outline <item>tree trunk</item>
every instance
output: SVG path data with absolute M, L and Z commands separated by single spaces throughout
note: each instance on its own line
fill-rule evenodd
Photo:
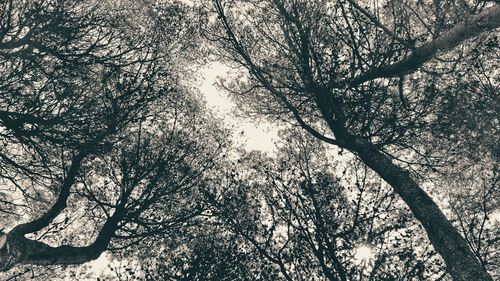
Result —
M 435 249 L 442 257 L 446 263 L 447 269 L 455 281 L 487 280 L 492 281 L 492 277 L 486 272 L 482 268 L 479 262 L 469 247 L 466 241 L 454 227 L 430 196 L 423 190 L 418 185 L 411 177 L 409 172 L 398 166 L 393 163 L 390 158 L 380 152 L 375 150 L 368 144 L 361 141 L 357 140 L 354 149 L 358 156 L 362 159 L 365 164 L 377 173 L 389 184 L 393 187 L 396 192 L 408 206 L 417 220 L 420 222 L 425 229 L 429 239 Z

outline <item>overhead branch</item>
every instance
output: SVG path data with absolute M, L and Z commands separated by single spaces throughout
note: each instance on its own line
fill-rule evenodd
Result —
M 373 69 L 366 72 L 348 82 L 347 86 L 354 86 L 379 78 L 389 78 L 411 73 L 416 71 L 425 63 L 435 58 L 438 53 L 449 51 L 467 40 L 475 37 L 483 33 L 494 30 L 500 26 L 500 4 L 498 4 L 458 24 L 453 28 L 437 38 L 422 45 L 414 49 L 411 54 L 399 62 L 389 65 Z
M 6 271 L 18 264 L 47 265 L 57 265 L 80 264 L 97 259 L 108 247 L 115 234 L 118 224 L 123 217 L 126 211 L 123 207 L 124 204 L 120 204 L 117 208 L 114 213 L 104 224 L 94 242 L 87 246 L 77 247 L 66 245 L 55 247 L 49 245 L 43 242 L 26 238 L 18 233 L 3 234 L 0 238 L 0 271 Z
M 10 124 L 14 123 L 19 126 L 26 123 L 27 124 L 42 125 L 49 126 L 57 124 L 61 121 L 59 117 L 49 118 L 45 118 L 38 116 L 34 114 L 14 112 L 0 110 L 0 120 L 5 126 L 9 127 Z
M 81 152 L 74 156 L 72 160 L 71 165 L 62 184 L 56 201 L 48 211 L 44 213 L 41 217 L 32 221 L 18 225 L 12 229 L 11 233 L 17 235 L 22 235 L 38 231 L 47 226 L 66 208 L 67 202 L 68 196 L 69 198 L 71 188 L 75 181 L 83 159 L 85 155 Z
M 352 6 L 366 17 L 374 24 L 381 29 L 388 35 L 393 39 L 397 41 L 406 47 L 411 47 L 411 44 L 406 40 L 398 36 L 392 31 L 377 19 L 377 17 L 371 14 L 369 11 L 357 4 L 355 0 L 347 0 Z

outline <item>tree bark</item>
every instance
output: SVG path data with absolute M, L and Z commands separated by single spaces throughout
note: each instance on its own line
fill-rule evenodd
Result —
M 408 171 L 394 164 L 389 157 L 374 149 L 368 144 L 360 140 L 356 140 L 353 149 L 365 164 L 377 173 L 389 184 L 393 187 L 396 192 L 408 206 L 417 220 L 420 222 L 426 231 L 428 237 L 435 249 L 442 257 L 446 263 L 447 269 L 455 281 L 469 281 L 473 280 L 482 281 L 482 280 L 493 281 L 492 277 L 488 273 L 484 271 L 479 262 L 469 247 L 466 241 L 451 223 L 433 200 L 411 177 Z
M 104 241 L 97 241 L 92 244 L 84 247 L 75 247 L 66 245 L 54 247 L 42 242 L 25 238 L 24 236 L 12 235 L 6 235 L 7 239 L 7 243 L 1 253 L 0 258 L 0 271 L 6 271 L 19 264 L 44 265 L 80 264 L 92 260 L 97 259 L 106 248 L 108 244 Z

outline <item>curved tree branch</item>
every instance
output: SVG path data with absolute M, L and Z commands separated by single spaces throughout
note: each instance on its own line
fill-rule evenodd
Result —
M 374 79 L 395 77 L 414 72 L 425 63 L 433 59 L 439 52 L 443 52 L 451 50 L 455 47 L 467 40 L 475 37 L 485 32 L 494 30 L 500 26 L 500 3 L 492 7 L 457 25 L 437 38 L 413 50 L 412 53 L 401 61 L 393 64 L 373 69 L 349 81 L 347 85 L 352 87 Z
M 66 245 L 55 247 L 49 245 L 43 242 L 26 238 L 18 233 L 13 233 L 5 234 L 0 237 L 0 271 L 6 271 L 18 264 L 49 265 L 56 265 L 79 264 L 93 260 L 98 258 L 107 248 L 116 231 L 118 224 L 126 212 L 124 204 L 120 204 L 112 216 L 106 221 L 94 242 L 87 246 L 77 247 Z
M 74 183 L 78 174 L 79 168 L 80 170 L 81 163 L 85 156 L 84 152 L 81 152 L 74 156 L 72 160 L 71 165 L 63 182 L 57 199 L 53 206 L 45 213 L 40 217 L 30 222 L 18 225 L 12 229 L 11 234 L 20 236 L 38 231 L 47 226 L 66 208 L 67 200 L 70 194 L 71 187 Z

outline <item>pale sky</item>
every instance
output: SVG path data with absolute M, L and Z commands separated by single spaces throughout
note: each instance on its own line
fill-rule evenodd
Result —
M 275 125 L 263 121 L 258 123 L 251 120 L 237 117 L 232 113 L 235 109 L 235 104 L 223 90 L 218 88 L 215 84 L 219 78 L 226 75 L 230 68 L 221 63 L 216 62 L 203 69 L 201 74 L 203 79 L 198 88 L 206 100 L 208 109 L 219 117 L 223 118 L 228 126 L 234 126 L 233 133 L 233 138 L 237 145 L 241 144 L 246 150 L 259 150 L 264 152 L 273 153 L 275 149 L 274 141 L 278 140 L 277 129 Z

